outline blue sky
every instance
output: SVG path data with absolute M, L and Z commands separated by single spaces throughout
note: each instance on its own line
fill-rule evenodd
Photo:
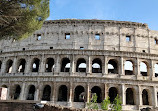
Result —
M 79 19 L 95 19 L 108 20 L 127 21 L 138 22 L 142 23 L 146 23 L 148 24 L 150 29 L 153 30 L 158 30 L 158 0 L 50 0 L 50 15 L 48 19 L 48 20 L 65 19 L 69 19 L 67 18 L 74 19 L 72 18 Z

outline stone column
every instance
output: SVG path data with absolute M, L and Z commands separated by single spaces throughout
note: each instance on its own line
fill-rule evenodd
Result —
M 4 58 L 2 63 L 1 70 L 1 74 L 4 74 L 6 71 L 6 62 L 7 62 L 5 58 Z
M 18 67 L 17 62 L 18 64 L 17 57 L 14 57 L 12 68 L 12 72 L 10 73 L 17 73 L 17 69 Z
M 89 103 L 90 99 L 90 87 L 88 82 L 87 87 L 87 98 L 86 102 Z
M 25 91 L 25 82 L 23 82 L 22 85 L 21 91 L 19 99 L 21 100 L 25 100 L 25 94 L 26 96 Z
M 120 77 L 121 75 L 125 75 L 124 70 L 124 65 L 123 56 L 122 58 L 121 56 L 120 61 L 119 73 Z
M 70 69 L 70 75 L 74 75 L 75 71 L 75 60 L 74 55 L 73 53 L 72 58 L 70 65 L 71 66 Z
M 59 93 L 56 91 L 58 91 L 56 87 L 56 82 L 55 82 L 51 85 L 53 86 L 52 91 L 52 101 L 54 104 L 57 100 L 57 95 L 55 94 Z
M 155 69 L 153 61 L 154 60 L 150 60 L 150 64 L 148 70 L 149 72 L 148 73 L 151 79 L 154 77 L 155 77 Z
M 40 93 L 39 85 L 36 89 L 34 96 L 34 100 L 37 101 L 39 101 L 39 91 Z
M 137 79 L 139 75 L 140 77 L 140 66 L 139 59 L 137 57 L 134 65 L 135 73 L 135 74 L 137 77 Z
M 92 66 L 91 57 L 89 55 L 88 60 L 87 67 L 86 71 L 87 69 L 87 75 L 90 74 L 92 74 Z
M 125 85 L 123 84 L 121 85 L 122 97 L 122 105 L 125 105 L 126 103 L 126 98 Z
M 70 107 L 72 107 L 72 99 L 73 89 L 72 82 L 70 82 L 69 94 L 69 98 L 68 105 Z
M 32 58 L 28 56 L 26 62 L 26 66 L 25 73 L 29 73 L 32 72 Z
M 142 104 L 142 92 L 141 87 L 142 86 L 138 85 L 138 106 L 141 106 Z
M 108 87 L 106 83 L 104 83 L 104 99 L 107 99 L 108 95 Z
M 55 70 L 54 75 L 58 75 L 60 71 L 60 65 L 59 54 L 57 54 L 56 57 Z
M 151 104 L 155 107 L 157 107 L 157 93 L 156 86 L 153 86 L 153 98 L 152 96 L 153 102 L 155 104 Z
M 108 73 L 108 62 L 107 64 L 108 60 L 107 62 L 107 56 L 104 56 L 103 71 L 103 76 L 106 76 Z
M 45 66 L 44 57 L 45 59 L 44 55 L 44 53 L 41 58 L 40 66 L 39 69 L 40 67 L 39 72 L 41 74 L 45 72 Z

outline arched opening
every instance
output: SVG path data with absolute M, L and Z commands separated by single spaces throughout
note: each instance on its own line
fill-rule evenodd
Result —
M 37 58 L 36 57 L 33 61 L 32 68 L 32 72 L 38 72 L 39 68 L 39 66 L 40 60 Z
M 97 58 L 93 60 L 92 63 L 92 73 L 102 73 L 102 63 L 100 59 L 98 58 Z
M 25 59 L 20 59 L 20 61 L 18 67 L 18 73 L 24 72 L 25 70 L 25 66 L 26 62 Z
M 35 90 L 35 86 L 33 85 L 32 84 L 29 88 L 27 99 L 28 100 L 34 100 Z
M 117 89 L 115 87 L 111 87 L 109 90 L 109 94 L 110 102 L 112 103 L 116 97 L 118 93 Z
M 145 62 L 141 62 L 140 65 L 140 72 L 142 75 L 143 76 L 147 76 L 147 64 Z
M 154 67 L 155 77 L 158 77 L 158 64 L 155 64 Z
M 50 101 L 51 89 L 52 88 L 48 85 L 47 84 L 44 88 L 43 93 L 42 100 Z
M 54 72 L 54 59 L 52 58 L 47 58 L 45 68 L 45 72 Z
M 125 71 L 125 75 L 133 75 L 134 74 L 133 71 L 133 63 L 130 61 L 125 61 L 125 66 L 124 67 Z
M 85 96 L 84 87 L 82 86 L 77 86 L 75 89 L 74 98 L 74 102 L 84 102 L 85 98 Z
M 1 100 L 7 100 L 8 96 L 8 87 L 9 86 L 5 85 L 0 86 L 2 87 L 1 93 L 3 93 L 3 96 L 1 96 Z
M 131 88 L 127 88 L 126 93 L 126 104 L 129 105 L 134 105 L 134 94 L 132 89 Z
M 144 89 L 142 93 L 142 97 L 143 105 L 149 105 L 149 103 L 148 92 Z
M 8 60 L 6 66 L 6 73 L 11 73 L 12 72 L 12 68 L 13 62 L 12 60 Z
M 118 66 L 116 60 L 111 59 L 110 61 L 109 59 L 108 66 L 108 73 L 117 74 L 118 74 Z
M 61 68 L 61 72 L 69 72 L 70 70 L 70 62 L 69 58 L 64 58 L 62 59 Z
M 86 63 L 85 59 L 81 58 L 79 59 L 78 60 L 76 66 L 76 72 L 86 72 Z
M 15 100 L 19 98 L 20 97 L 21 89 L 20 85 L 17 85 L 15 89 L 14 96 L 14 98 Z
M 91 93 L 92 95 L 95 94 L 97 95 L 97 103 L 101 103 L 102 101 L 102 95 L 101 88 L 97 86 L 95 86 L 91 89 Z
M 58 91 L 58 101 L 67 101 L 67 92 L 68 90 L 66 85 L 61 85 Z

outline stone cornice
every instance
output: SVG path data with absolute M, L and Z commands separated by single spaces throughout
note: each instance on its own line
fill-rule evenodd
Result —
M 124 21 L 107 20 L 102 20 L 92 19 L 63 19 L 59 20 L 49 20 L 44 22 L 44 25 L 54 24 L 55 26 L 55 24 L 62 25 L 67 24 L 65 25 L 70 24 L 72 25 L 73 23 L 74 25 L 81 24 L 92 25 L 96 24 L 96 25 L 111 26 L 123 27 L 134 28 L 144 28 L 148 29 L 148 25 L 146 24 L 134 22 Z
M 145 59 L 149 59 L 158 60 L 158 55 L 154 54 L 145 53 L 131 52 L 119 51 L 103 50 L 85 50 L 69 49 L 55 49 L 51 50 L 47 49 L 48 50 L 29 50 L 21 51 L 5 52 L 1 53 L 0 57 L 2 58 L 4 57 L 25 56 L 35 56 L 44 54 L 45 55 L 54 55 L 58 54 L 65 55 L 73 55 L 71 54 L 77 55 L 98 56 L 109 56 L 113 57 L 114 56 L 121 57 L 140 58 Z

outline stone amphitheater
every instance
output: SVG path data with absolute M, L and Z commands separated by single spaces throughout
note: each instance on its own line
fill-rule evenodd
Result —
M 86 107 L 86 103 L 89 101 L 92 94 L 96 93 L 98 97 L 97 102 L 100 103 L 105 98 L 109 96 L 112 103 L 117 94 L 121 97 L 123 110 L 137 111 L 143 108 L 149 108 L 153 109 L 158 107 L 158 77 L 158 31 L 154 31 L 149 29 L 147 24 L 123 21 L 101 20 L 94 20 L 62 19 L 64 20 L 59 20 L 45 21 L 43 27 L 28 38 L 20 41 L 7 39 L 0 41 L 0 86 L 6 88 L 7 88 L 7 100 L 26 101 L 49 101 L 54 104 L 62 105 L 71 107 L 82 108 Z

